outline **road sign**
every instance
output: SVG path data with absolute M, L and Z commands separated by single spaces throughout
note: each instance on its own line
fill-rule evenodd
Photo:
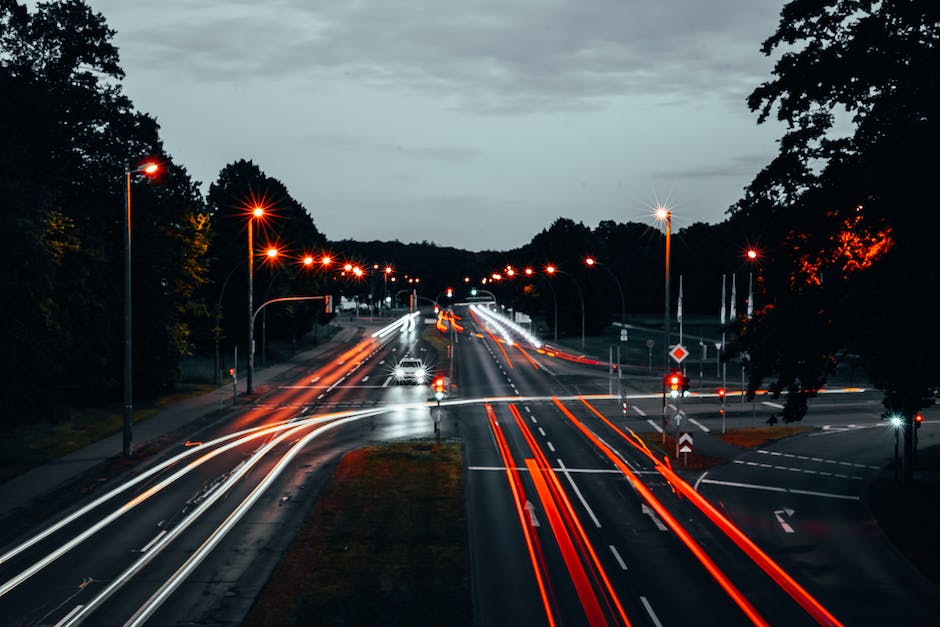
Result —
M 681 345 L 676 345 L 669 351 L 669 355 L 678 363 L 681 363 L 689 355 L 689 351 L 685 347 Z
M 693 434 L 686 432 L 680 434 L 678 441 L 680 453 L 688 453 L 692 452 L 693 442 Z
M 647 348 L 651 349 L 653 348 L 655 344 L 654 340 L 650 339 L 649 338 L 646 342 L 646 344 Z
M 620 332 L 620 341 L 628 341 L 628 333 L 627 329 L 621 329 Z

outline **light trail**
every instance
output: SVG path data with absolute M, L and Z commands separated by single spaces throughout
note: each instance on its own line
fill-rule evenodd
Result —
M 554 627 L 556 623 L 549 594 L 550 590 L 547 568 L 538 538 L 532 532 L 531 526 L 532 522 L 525 514 L 525 498 L 518 470 L 510 452 L 508 444 L 500 428 L 491 405 L 485 404 L 485 410 L 502 459 L 519 521 L 523 532 L 540 595 L 549 625 Z M 553 592 L 550 598 L 555 598 Z
M 583 403 L 596 415 L 623 438 L 645 454 L 652 460 L 656 468 L 666 480 L 701 511 L 813 618 L 821 625 L 841 627 L 841 623 L 824 607 L 737 527 L 671 469 L 658 460 L 645 445 L 639 446 L 640 439 L 631 431 L 632 438 L 628 436 L 586 401 L 582 399 Z
M 125 627 L 135 627 L 146 622 L 211 552 L 268 489 L 287 466 L 310 442 L 323 433 L 358 419 L 361 417 L 355 416 L 339 419 L 319 427 L 299 440 L 280 459 L 274 467 L 241 503 L 212 534 L 160 588 L 125 624 Z M 293 435 L 294 431 L 282 433 L 281 440 Z
M 642 498 L 687 547 L 750 620 L 753 624 L 768 627 L 771 623 L 764 619 L 752 604 L 737 588 L 706 552 L 653 494 L 609 446 L 604 443 L 567 409 L 557 398 L 554 403 L 564 415 L 621 471 Z
M 630 622 L 622 605 L 590 540 L 558 478 L 547 458 L 541 450 L 533 434 L 519 412 L 515 404 L 510 404 L 509 409 L 535 457 L 539 470 L 544 476 L 553 501 L 561 504 L 562 518 L 567 527 L 573 532 L 586 559 L 590 558 L 589 564 L 594 567 L 592 573 L 606 592 L 606 600 L 611 613 L 618 616 L 624 624 L 629 626 Z M 592 594 L 595 604 L 598 599 Z

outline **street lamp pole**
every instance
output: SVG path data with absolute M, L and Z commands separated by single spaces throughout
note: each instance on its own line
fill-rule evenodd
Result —
M 132 455 L 133 439 L 132 435 L 133 417 L 132 371 L 132 305 L 131 282 L 131 246 L 132 242 L 131 231 L 132 220 L 131 201 L 131 174 L 142 173 L 153 176 L 160 167 L 155 163 L 147 163 L 136 168 L 125 172 L 125 188 L 126 192 L 125 203 L 124 256 L 124 303 L 123 322 L 124 344 L 123 371 L 123 444 L 122 449 L 124 456 L 128 457 Z
M 252 208 L 252 213 L 248 221 L 247 243 L 248 249 L 248 365 L 246 379 L 246 393 L 250 395 L 253 391 L 254 347 L 253 286 L 253 259 L 254 255 L 253 242 L 253 226 L 255 218 L 260 218 L 265 214 L 265 209 L 259 205 Z
M 671 235 L 671 211 L 661 207 L 657 209 L 657 217 L 665 222 L 665 292 L 664 335 L 665 369 L 668 370 L 669 364 L 670 336 L 670 257 Z
M 592 267 L 595 266 L 603 267 L 613 280 L 618 289 L 620 298 L 621 310 L 620 320 L 622 328 L 625 328 L 625 302 L 624 293 L 620 281 L 608 266 L 598 261 L 592 257 L 585 258 L 585 264 Z

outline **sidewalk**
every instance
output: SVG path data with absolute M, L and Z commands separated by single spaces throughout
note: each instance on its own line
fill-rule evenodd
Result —
M 0 485 L 0 518 L 42 497 L 79 477 L 84 473 L 120 455 L 124 434 L 118 432 L 102 440 L 44 465 L 32 469 Z M 220 395 L 218 390 L 179 401 L 150 417 L 133 425 L 134 449 L 139 450 L 164 438 L 184 432 L 188 424 L 216 413 L 220 415 L 232 409 L 232 388 L 230 384 L 223 389 L 223 410 L 219 409 Z M 370 324 L 368 320 L 351 321 L 337 319 L 333 324 L 342 328 L 329 339 L 307 351 L 296 354 L 286 361 L 268 366 L 254 373 L 253 385 L 256 394 L 265 392 L 270 382 L 277 380 L 294 368 L 341 345 L 355 341 Z M 239 404 L 245 403 L 246 382 L 242 379 L 238 384 Z

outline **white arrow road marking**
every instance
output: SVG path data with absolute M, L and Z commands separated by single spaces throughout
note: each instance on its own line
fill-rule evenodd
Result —
M 535 515 L 534 509 L 535 509 L 534 505 L 529 501 L 527 499 L 525 507 L 530 517 L 531 527 L 539 527 L 540 525 L 538 520 Z
M 659 519 L 655 512 L 651 509 L 644 503 L 642 506 L 642 513 L 649 516 L 658 528 L 662 531 L 668 531 L 668 527 Z
M 792 517 L 795 512 L 793 509 L 788 508 L 784 508 L 779 510 L 775 510 L 774 514 L 778 522 L 786 533 L 794 533 L 794 529 L 785 521 L 782 515 L 785 513 L 788 517 Z

